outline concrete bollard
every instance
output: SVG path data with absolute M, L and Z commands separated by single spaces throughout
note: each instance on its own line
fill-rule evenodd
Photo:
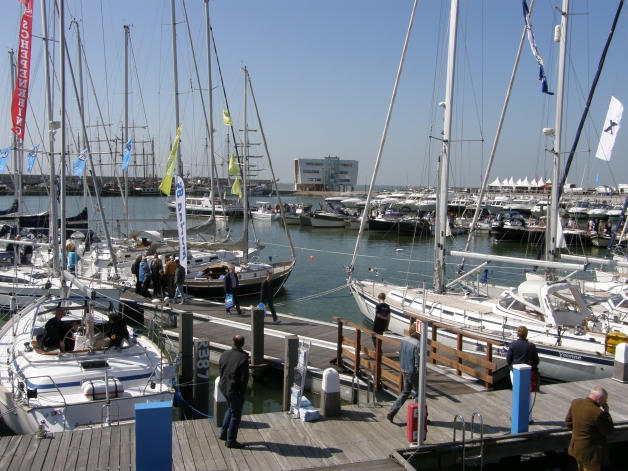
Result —
M 135 404 L 135 457 L 135 469 L 139 471 L 168 470 L 172 469 L 172 402 L 144 403 Z
M 340 385 L 339 375 L 337 371 L 332 368 L 328 368 L 323 372 L 322 389 L 320 408 L 320 413 L 325 417 L 339 416 L 341 414 Z
M 531 366 L 523 364 L 514 364 L 513 368 L 512 405 L 511 428 L 511 434 L 517 434 L 529 431 L 530 409 L 530 388 Z
M 622 343 L 617 345 L 615 353 L 614 367 L 613 378 L 611 379 L 624 383 L 628 382 L 628 343 Z
M 214 411 L 214 421 L 217 426 L 221 427 L 228 407 L 226 400 L 219 388 L 220 377 L 218 376 L 215 380 L 213 409 Z

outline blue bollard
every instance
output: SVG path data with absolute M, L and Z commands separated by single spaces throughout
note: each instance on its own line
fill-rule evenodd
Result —
M 136 457 L 135 470 L 140 471 L 170 471 L 172 467 L 172 402 L 145 403 L 135 404 L 135 427 Z
M 511 434 L 516 434 L 529 431 L 530 402 L 530 388 L 531 366 L 524 364 L 515 364 L 513 367 L 512 405 L 511 430 Z

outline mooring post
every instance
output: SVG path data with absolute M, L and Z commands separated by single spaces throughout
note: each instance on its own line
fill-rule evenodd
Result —
M 172 465 L 172 402 L 142 403 L 135 404 L 135 470 L 140 471 L 147 471 L 171 469 Z
M 517 434 L 529 431 L 530 405 L 530 388 L 531 366 L 523 364 L 515 364 L 513 367 L 512 404 L 511 427 L 511 434 Z
M 284 371 L 283 394 L 282 411 L 290 411 L 291 392 L 291 388 L 294 382 L 294 369 L 298 363 L 298 357 L 299 339 L 297 335 L 287 335 L 285 338 L 284 357 Z
M 217 426 L 221 428 L 228 406 L 226 400 L 219 387 L 220 377 L 216 377 L 214 385 L 214 401 L 213 406 L 214 414 L 214 421 Z
M 194 343 L 194 371 L 193 390 L 195 409 L 208 416 L 209 412 L 210 384 L 209 378 L 210 376 L 210 344 L 209 339 L 197 339 Z
M 193 378 L 194 367 L 193 362 L 194 362 L 193 329 L 193 314 L 190 312 L 185 312 L 180 314 L 181 320 L 181 327 L 179 343 L 179 353 L 181 365 L 180 378 L 180 383 L 189 383 Z
M 264 362 L 264 310 L 255 306 L 252 310 L 251 321 L 251 366 L 262 365 Z M 251 368 L 251 375 L 253 378 L 254 382 L 262 382 L 264 373 L 263 368 Z
M 328 368 L 323 372 L 322 389 L 320 408 L 320 413 L 325 417 L 339 416 L 341 413 L 340 386 L 340 381 L 338 372 L 332 368 Z
M 617 345 L 615 353 L 614 370 L 612 379 L 624 383 L 628 383 L 628 344 L 622 343 Z

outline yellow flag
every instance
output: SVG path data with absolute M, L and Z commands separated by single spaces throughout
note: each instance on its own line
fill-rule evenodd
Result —
M 169 195 L 170 193 L 172 183 L 172 179 L 175 168 L 179 144 L 182 125 L 180 125 L 177 130 L 176 136 L 174 141 L 173 146 L 166 164 L 166 170 L 162 181 L 158 189 L 166 195 Z
M 232 186 L 231 190 L 231 194 L 239 196 L 241 199 L 242 195 L 241 186 L 239 177 L 237 177 Z
M 229 163 L 228 172 L 229 174 L 234 176 L 238 175 L 239 171 L 239 167 L 236 161 L 234 153 L 231 153 L 230 161 Z
M 223 120 L 224 124 L 228 126 L 232 126 L 233 123 L 229 113 L 227 110 L 223 109 Z

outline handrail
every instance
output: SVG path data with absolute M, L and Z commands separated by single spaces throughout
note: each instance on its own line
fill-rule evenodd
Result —
M 454 416 L 453 427 L 453 438 L 452 442 L 456 444 L 456 425 L 459 417 L 460 418 L 462 431 L 462 469 L 465 470 L 465 442 L 466 440 L 465 421 L 461 414 L 457 414 Z
M 67 407 L 67 402 L 63 394 L 52 378 L 52 377 L 48 375 L 44 375 L 34 376 L 27 378 L 25 376 L 21 375 L 24 378 L 25 382 L 25 386 L 28 387 L 26 381 L 28 381 L 39 378 L 45 378 L 49 379 L 58 393 L 61 397 L 63 401 L 63 405 Z M 35 388 L 33 388 L 37 390 L 38 397 L 41 394 L 45 394 L 49 392 L 50 391 L 40 391 L 36 386 Z
M 483 448 L 484 444 L 483 429 L 483 419 L 482 415 L 477 412 L 473 412 L 471 422 L 471 440 L 473 440 L 474 434 L 474 420 L 476 416 L 479 418 L 480 424 L 480 456 L 479 454 L 480 462 L 480 471 L 484 470 L 483 469 Z

